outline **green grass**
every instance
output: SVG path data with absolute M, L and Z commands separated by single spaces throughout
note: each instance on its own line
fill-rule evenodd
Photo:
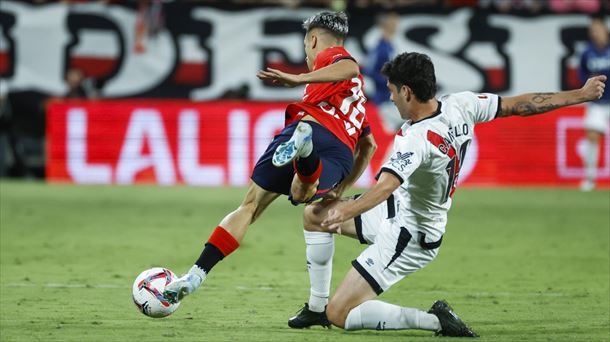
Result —
M 285 199 L 278 200 L 250 230 L 240 249 L 216 267 L 200 291 L 186 300 L 175 314 L 166 319 L 151 319 L 139 314 L 131 301 L 131 284 L 137 274 L 148 267 L 162 265 L 180 273 L 186 271 L 198 255 L 203 243 L 221 218 L 239 203 L 244 189 L 168 187 L 89 187 L 2 182 L 0 186 L 0 277 L 0 341 L 290 341 L 440 341 L 430 333 L 419 331 L 371 331 L 345 332 L 339 329 L 294 331 L 288 328 L 286 322 L 308 297 L 308 280 L 304 259 L 304 246 L 300 222 L 301 208 L 292 207 Z M 426 310 L 435 299 L 446 298 L 461 316 L 482 336 L 481 341 L 609 341 L 609 259 L 610 197 L 608 191 L 586 193 L 565 189 L 458 189 L 439 257 L 426 268 L 409 277 L 381 296 L 381 300 Z M 337 237 L 333 286 L 337 285 L 362 247 L 356 241 Z

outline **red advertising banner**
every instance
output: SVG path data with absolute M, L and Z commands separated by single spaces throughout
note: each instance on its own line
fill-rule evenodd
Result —
M 285 102 L 248 102 L 226 101 L 201 102 L 146 100 L 126 100 L 122 101 L 68 101 L 51 103 L 48 110 L 47 125 L 47 179 L 51 182 L 110 184 L 155 183 L 164 185 L 181 184 L 213 186 L 247 184 L 252 168 L 275 134 L 283 128 Z M 468 152 L 459 180 L 466 185 L 575 185 L 583 176 L 582 155 L 584 132 L 582 127 L 583 107 L 571 107 L 536 117 L 500 119 L 476 126 L 476 136 Z M 366 111 L 379 147 L 371 164 L 359 181 L 359 186 L 370 186 L 392 142 L 393 133 L 383 131 L 375 107 L 369 106 Z M 598 173 L 600 185 L 610 185 L 610 139 L 607 133 L 600 149 Z

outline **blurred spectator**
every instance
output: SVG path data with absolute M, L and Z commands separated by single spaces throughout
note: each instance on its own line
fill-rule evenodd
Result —
M 585 0 L 587 1 L 579 0 L 549 0 L 549 8 L 551 11 L 559 13 L 572 12 L 597 13 L 601 10 L 601 4 L 600 0 Z
M 138 3 L 138 12 L 135 27 L 135 37 L 134 50 L 138 53 L 144 53 L 146 50 L 146 42 L 149 37 L 154 37 L 161 31 L 164 26 L 163 0 L 140 0 Z
M 479 7 L 485 8 L 494 9 L 500 12 L 507 13 L 513 11 L 523 11 L 533 13 L 539 12 L 547 7 L 547 0 L 479 0 Z
M 96 81 L 90 78 L 85 78 L 85 75 L 82 70 L 73 67 L 69 69 L 66 73 L 65 79 L 68 86 L 68 90 L 64 97 L 67 98 L 94 98 L 98 97 L 98 92 L 96 86 Z
M 595 102 L 588 103 L 585 115 L 584 125 L 587 139 L 584 147 L 583 156 L 585 168 L 585 178 L 581 184 L 582 191 L 589 191 L 594 188 L 599 154 L 599 143 L 603 136 L 610 126 L 610 91 L 606 91 L 601 99 Z M 604 74 L 610 79 L 610 56 L 609 31 L 602 17 L 596 17 L 591 20 L 589 30 L 590 42 L 586 49 L 581 56 L 580 69 L 580 77 L 582 82 L 586 81 L 590 76 Z
M 374 8 L 376 7 L 386 9 L 395 9 L 407 7 L 418 6 L 436 6 L 442 4 L 443 0 L 356 0 L 353 2 L 353 6 L 361 9 Z
M 384 127 L 389 131 L 394 131 L 402 124 L 402 120 L 390 100 L 390 94 L 386 84 L 386 77 L 382 75 L 380 71 L 383 65 L 394 57 L 395 51 L 392 41 L 396 32 L 400 17 L 393 12 L 381 15 L 377 18 L 377 24 L 378 28 L 381 32 L 381 37 L 375 47 L 369 51 L 363 73 L 374 81 L 375 92 L 370 98 L 377 106 L 382 116 Z
M 44 141 L 45 119 L 45 106 L 48 95 L 35 91 L 8 92 L 6 99 L 1 101 L 0 108 L 0 146 L 3 150 L 0 157 L 0 171 L 2 176 L 23 177 L 33 177 L 40 178 L 44 177 L 45 160 Z
M 84 76 L 83 72 L 79 69 L 75 68 L 70 68 L 66 73 L 65 79 L 68 86 L 68 91 L 65 96 L 67 98 L 86 98 L 87 96 L 85 89 L 83 85 L 84 81 Z
M 243 84 L 236 88 L 230 89 L 225 92 L 221 95 L 220 99 L 233 100 L 247 100 L 249 97 L 250 88 L 246 83 Z

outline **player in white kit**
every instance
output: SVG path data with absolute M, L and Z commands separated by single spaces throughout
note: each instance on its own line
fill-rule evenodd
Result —
M 406 121 L 396 135 L 391 155 L 379 172 L 377 184 L 364 194 L 351 199 L 334 200 L 307 206 L 304 216 L 304 222 L 311 287 L 310 301 L 298 315 L 288 320 L 292 328 L 332 324 L 347 330 L 370 329 L 384 330 L 395 329 L 425 329 L 447 336 L 477 337 L 475 333 L 460 320 L 445 301 L 436 301 L 428 312 L 387 303 L 374 299 L 406 276 L 424 267 L 436 257 L 441 244 L 453 195 L 466 152 L 472 140 L 475 125 L 496 118 L 516 115 L 525 116 L 542 113 L 561 107 L 598 99 L 604 92 L 606 76 L 591 77 L 581 89 L 554 93 L 535 93 L 503 98 L 493 94 L 479 94 L 468 92 L 452 94 L 436 99 L 436 81 L 433 64 L 427 55 L 416 53 L 403 53 L 385 65 L 382 71 L 387 77 L 392 100 Z M 328 303 L 324 313 L 324 299 L 318 295 L 329 291 L 333 249 L 332 232 L 356 238 L 369 245 L 352 263 L 352 267 Z

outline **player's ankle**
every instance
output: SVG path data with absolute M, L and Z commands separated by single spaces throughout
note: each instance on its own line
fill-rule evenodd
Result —
M 189 271 L 188 270 L 188 274 L 193 275 L 197 279 L 196 281 L 198 282 L 197 286 L 201 285 L 206 278 L 207 276 L 206 272 L 202 269 L 196 265 L 193 265 Z
M 322 297 L 324 296 L 319 296 L 312 294 L 311 293 L 310 298 L 308 304 L 309 310 L 315 312 L 324 312 L 326 306 L 328 302 L 328 296 Z

